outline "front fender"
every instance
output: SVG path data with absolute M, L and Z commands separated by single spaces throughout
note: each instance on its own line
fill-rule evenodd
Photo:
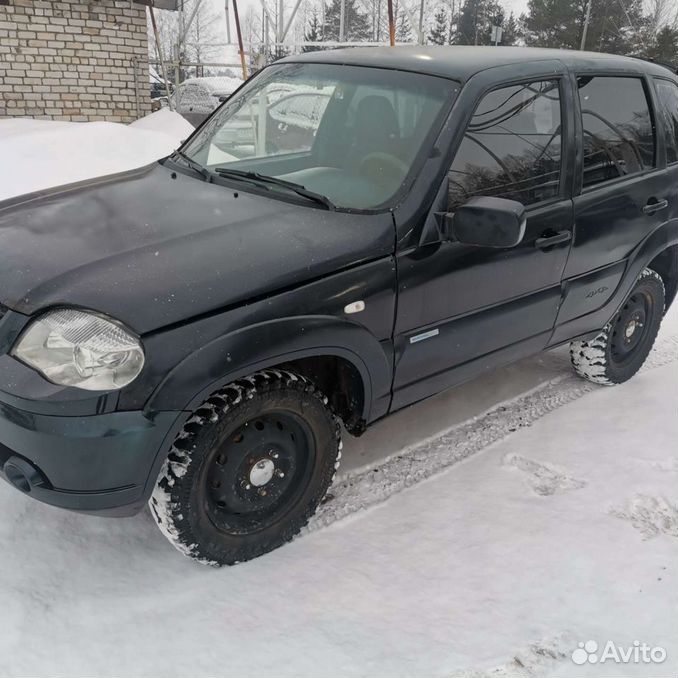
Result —
M 171 370 L 153 392 L 146 405 L 148 411 L 182 410 L 192 411 L 211 393 L 234 380 L 268 367 L 299 358 L 323 355 L 337 356 L 348 361 L 356 368 L 362 379 L 364 392 L 363 419 L 369 421 L 385 414 L 389 406 L 391 383 L 391 361 L 386 348 L 361 325 L 331 316 L 297 316 L 262 322 L 222 335 L 189 355 Z

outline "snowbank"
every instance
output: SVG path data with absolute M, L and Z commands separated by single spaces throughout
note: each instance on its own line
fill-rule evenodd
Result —
M 176 141 L 182 141 L 195 131 L 194 127 L 184 118 L 180 115 L 167 109 L 160 109 L 160 110 L 133 122 L 128 126 L 140 130 L 159 131 L 172 137 Z
M 161 110 L 129 125 L 105 122 L 78 123 L 21 119 L 0 120 L 0 156 L 3 160 L 0 166 L 0 200 L 43 189 L 140 167 L 169 154 L 193 131 L 192 126 L 177 113 Z

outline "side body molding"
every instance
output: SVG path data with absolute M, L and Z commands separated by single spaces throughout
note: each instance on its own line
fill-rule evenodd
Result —
M 390 342 L 380 342 L 361 325 L 336 317 L 315 315 L 290 317 L 261 322 L 220 336 L 191 354 L 171 370 L 146 402 L 146 411 L 193 410 L 211 393 L 234 380 L 248 375 L 255 371 L 295 359 L 323 355 L 335 356 L 347 360 L 356 368 L 362 379 L 364 394 L 363 418 L 368 422 L 386 414 L 390 403 L 392 360 Z

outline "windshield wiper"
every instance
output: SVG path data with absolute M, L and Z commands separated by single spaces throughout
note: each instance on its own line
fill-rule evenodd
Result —
M 210 171 L 205 168 L 198 163 L 193 160 L 188 156 L 180 150 L 176 150 L 172 157 L 177 156 L 191 169 L 202 176 L 208 183 L 211 179 Z
M 312 191 L 300 184 L 265 175 L 255 172 L 239 170 L 225 167 L 217 167 L 212 170 L 221 176 L 228 178 L 240 179 L 257 182 L 264 184 L 278 186 L 285 188 L 301 196 L 319 204 L 332 211 L 336 209 L 334 203 L 327 197 L 323 195 Z

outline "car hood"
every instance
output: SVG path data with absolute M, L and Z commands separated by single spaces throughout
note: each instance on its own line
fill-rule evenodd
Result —
M 0 202 L 0 301 L 11 309 L 28 315 L 52 306 L 71 305 L 92 309 L 120 319 L 140 334 L 296 285 L 392 252 L 394 239 L 391 214 L 359 215 L 335 212 L 238 191 L 170 170 L 158 163 L 135 171 Z

